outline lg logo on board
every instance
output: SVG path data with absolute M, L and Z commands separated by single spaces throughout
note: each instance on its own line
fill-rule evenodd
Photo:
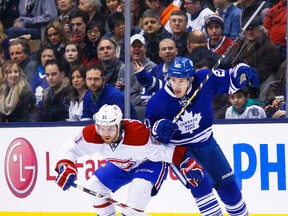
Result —
M 32 191 L 35 185 L 37 177 L 38 166 L 37 165 L 37 160 L 35 152 L 32 146 L 26 139 L 22 138 L 15 138 L 10 145 L 6 153 L 5 160 L 5 165 L 4 165 L 6 180 L 9 187 L 12 193 L 16 196 L 20 198 L 24 198 L 28 196 Z

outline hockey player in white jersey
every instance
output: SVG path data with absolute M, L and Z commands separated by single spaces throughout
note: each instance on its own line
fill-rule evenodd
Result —
M 212 103 L 214 95 L 224 93 L 233 93 L 247 84 L 248 82 L 254 86 L 259 85 L 259 79 L 257 73 L 246 64 L 240 64 L 229 70 L 217 70 L 210 74 L 211 69 L 202 69 L 195 73 L 193 66 L 193 62 L 187 58 L 177 57 L 171 65 L 168 70 L 167 80 L 165 86 L 156 92 L 148 102 L 146 109 L 146 117 L 147 125 L 151 127 L 153 136 L 163 143 L 168 143 L 186 148 L 187 168 L 190 165 L 189 158 L 194 158 L 204 169 L 204 180 L 198 183 L 198 187 L 189 187 L 196 201 L 196 203 L 202 215 L 223 215 L 222 211 L 211 189 L 215 188 L 220 198 L 224 204 L 229 215 L 234 216 L 244 216 L 248 215 L 248 211 L 240 190 L 235 180 L 234 173 L 220 147 L 217 143 L 213 136 L 212 128 L 213 120 L 213 114 Z M 207 74 L 209 78 L 205 84 L 180 116 L 175 124 L 173 120 L 177 115 L 188 100 L 199 86 L 202 81 L 207 78 Z M 191 172 L 181 169 L 187 180 L 191 180 Z
M 91 155 L 97 152 L 105 157 L 107 161 L 106 164 L 98 168 L 88 182 L 87 188 L 95 191 L 107 197 L 111 197 L 111 191 L 114 192 L 124 185 L 130 183 L 127 201 L 126 204 L 132 208 L 143 211 L 148 203 L 152 196 L 156 195 L 167 175 L 167 164 L 164 162 L 175 163 L 181 166 L 182 159 L 185 154 L 185 148 L 172 145 L 164 145 L 160 143 L 151 136 L 150 130 L 145 124 L 135 120 L 122 119 L 121 109 L 115 105 L 103 105 L 95 115 L 95 123 L 85 127 L 79 135 L 68 140 L 57 156 L 58 160 L 55 170 L 59 173 L 55 182 L 64 190 L 69 189 L 77 175 L 76 160 L 80 157 L 86 155 Z M 96 213 L 100 216 L 115 216 L 115 206 L 103 199 L 93 196 L 93 206 Z M 194 173 L 192 182 L 194 185 L 203 178 L 203 171 L 200 165 L 197 164 L 193 158 L 189 161 L 193 164 L 189 171 Z M 122 215 L 133 216 L 135 212 L 123 207 Z

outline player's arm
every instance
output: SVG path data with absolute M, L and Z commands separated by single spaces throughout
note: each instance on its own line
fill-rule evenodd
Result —
M 253 87 L 258 87 L 260 83 L 258 74 L 253 68 L 248 65 L 244 63 L 239 63 L 234 67 L 229 70 L 230 78 L 230 85 L 229 94 L 235 93 L 238 90 L 243 88 L 244 86 L 249 85 Z
M 186 155 L 186 148 L 181 146 L 177 146 L 169 144 L 162 144 L 158 142 L 154 142 L 152 137 L 149 144 L 148 142 L 146 145 L 146 149 L 145 153 L 151 161 L 166 161 L 164 162 L 172 163 L 180 167 L 180 171 L 185 177 L 189 183 L 196 187 L 198 186 L 198 182 L 202 181 L 204 177 L 204 172 L 202 167 L 198 164 L 194 158 L 190 158 L 190 157 Z
M 139 83 L 148 90 L 154 92 L 155 92 L 161 88 L 165 85 L 165 81 L 160 80 L 162 79 L 157 79 L 156 77 L 152 76 L 152 73 L 150 72 L 147 73 L 147 72 L 142 63 L 137 61 L 134 61 L 133 63 L 133 67 L 135 74 L 136 77 Z
M 84 138 L 83 133 L 86 127 L 85 127 L 83 131 L 77 136 L 68 140 L 57 154 L 57 162 L 55 168 L 55 170 L 58 174 L 56 178 L 56 184 L 64 190 L 68 190 L 76 178 L 77 176 L 77 169 L 75 164 L 78 159 L 79 158 L 85 155 L 91 155 L 96 152 L 99 147 L 98 145 L 92 145 L 87 142 Z

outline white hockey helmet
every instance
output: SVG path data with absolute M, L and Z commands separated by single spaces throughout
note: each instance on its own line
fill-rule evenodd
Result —
M 118 131 L 120 128 L 120 124 L 122 120 L 123 115 L 121 109 L 116 105 L 112 105 L 104 104 L 95 115 L 95 124 L 99 126 L 108 126 L 117 125 L 118 127 Z

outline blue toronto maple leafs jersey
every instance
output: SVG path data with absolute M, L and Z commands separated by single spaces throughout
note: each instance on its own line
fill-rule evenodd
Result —
M 176 123 L 178 124 L 179 130 L 172 138 L 170 143 L 176 145 L 181 145 L 200 146 L 205 145 L 206 141 L 213 137 L 212 127 L 213 121 L 213 111 L 212 104 L 214 96 L 218 94 L 226 93 L 230 90 L 235 87 L 230 79 L 229 70 L 216 70 L 211 76 L 195 97 L 190 104 L 182 114 Z M 187 101 L 205 78 L 209 74 L 211 70 L 207 69 L 203 69 L 195 73 L 192 85 L 185 96 L 181 98 L 177 98 L 173 92 L 172 88 L 167 84 L 153 95 L 147 104 L 145 117 L 146 119 L 146 123 L 152 128 L 155 122 L 163 118 L 173 120 L 174 118 L 180 111 Z

